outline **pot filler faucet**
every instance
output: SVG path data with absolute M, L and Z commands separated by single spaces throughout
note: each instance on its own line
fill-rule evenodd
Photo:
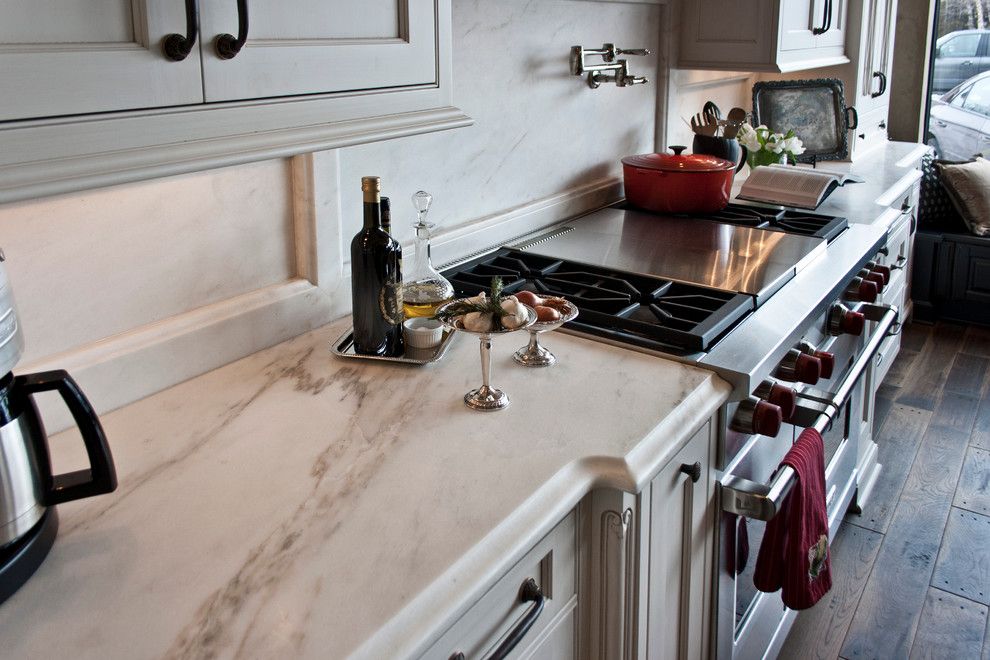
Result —
M 572 46 L 570 56 L 570 69 L 572 74 L 580 76 L 587 73 L 587 85 L 593 89 L 597 89 L 602 83 L 615 83 L 619 88 L 648 82 L 646 77 L 630 75 L 626 59 L 615 59 L 619 55 L 626 55 L 645 56 L 650 54 L 649 49 L 619 49 L 610 43 L 606 43 L 599 49 L 585 49 L 581 46 Z M 585 61 L 588 56 L 602 57 L 602 62 L 592 64 Z

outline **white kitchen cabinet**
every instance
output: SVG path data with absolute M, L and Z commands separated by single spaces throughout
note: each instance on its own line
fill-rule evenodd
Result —
M 648 572 L 648 586 L 647 657 L 660 659 L 691 658 L 704 658 L 708 656 L 712 586 L 712 569 L 714 518 L 712 484 L 710 465 L 711 424 L 700 429 L 691 440 L 652 481 L 649 488 L 649 550 L 645 567 Z
M 717 0 L 701 0 L 681 4 L 678 68 L 689 69 L 786 72 L 842 64 L 849 61 L 845 49 L 849 0 Z
M 711 460 L 715 440 L 713 420 L 704 424 L 638 495 L 603 489 L 592 494 L 589 504 L 588 572 L 581 619 L 590 623 L 583 629 L 582 646 L 595 658 L 698 659 L 708 657 L 712 607 L 715 510 Z
M 186 59 L 173 62 L 162 53 L 162 38 L 169 33 L 186 33 L 186 0 L 95 0 L 81 9 L 56 1 L 0 0 L 0 94 L 0 203 L 149 178 L 469 125 L 472 120 L 451 104 L 451 0 L 371 0 L 362 3 L 309 0 L 286 5 L 269 0 L 251 1 L 246 43 L 234 57 L 222 60 L 214 46 L 217 35 L 238 33 L 237 0 L 198 0 L 200 27 L 195 47 Z
M 480 658 L 489 656 L 523 620 L 535 606 L 533 602 L 523 602 L 520 598 L 523 582 L 532 578 L 540 588 L 545 599 L 543 607 L 535 621 L 511 652 L 510 658 L 576 658 L 576 648 L 578 592 L 577 588 L 578 514 L 573 510 L 560 522 L 461 616 L 450 628 L 443 632 L 422 657 L 426 659 Z
M 203 0 L 202 7 L 203 88 L 208 102 L 435 84 L 437 77 L 435 58 L 437 31 L 433 1 L 427 0 L 367 0 L 357 3 L 346 0 L 296 0 L 288 12 L 284 3 L 273 0 L 252 0 L 249 5 L 250 27 L 245 45 L 234 58 L 223 60 L 215 52 L 214 39 L 222 33 L 237 34 L 238 10 L 234 0 Z
M 182 62 L 171 61 L 162 55 L 161 43 L 166 34 L 184 32 L 186 21 L 183 3 L 178 0 L 160 2 L 121 0 L 93 0 L 83 3 L 63 2 L 59 0 L 4 0 L 0 5 L 0 92 L 0 121 L 200 103 L 204 99 L 200 73 L 201 68 L 198 47 Z
M 852 158 L 887 140 L 888 107 L 890 98 L 889 85 L 892 69 L 893 51 L 897 9 L 897 0 L 855 0 L 852 5 L 851 15 L 852 21 L 851 32 L 855 39 L 851 39 L 850 49 L 853 59 L 844 76 L 847 104 L 856 108 L 859 118 L 859 125 L 849 138 Z

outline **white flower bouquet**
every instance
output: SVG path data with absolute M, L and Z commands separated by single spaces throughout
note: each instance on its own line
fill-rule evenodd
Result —
M 751 168 L 777 163 L 787 164 L 788 160 L 805 152 L 802 142 L 792 129 L 785 134 L 771 132 L 767 126 L 761 125 L 754 128 L 749 123 L 743 123 L 737 134 L 737 141 L 748 150 L 747 162 Z

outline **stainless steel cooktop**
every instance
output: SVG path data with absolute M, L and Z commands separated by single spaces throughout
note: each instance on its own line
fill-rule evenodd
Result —
M 777 231 L 731 225 L 690 217 L 662 216 L 631 210 L 606 208 L 567 223 L 572 230 L 527 248 L 527 252 L 645 275 L 661 275 L 667 279 L 753 295 L 759 305 L 809 263 L 826 251 L 825 239 L 793 235 Z

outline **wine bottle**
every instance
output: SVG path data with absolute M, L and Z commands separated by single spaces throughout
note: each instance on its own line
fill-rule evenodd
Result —
M 352 292 L 354 350 L 361 355 L 398 356 L 403 354 L 402 328 L 403 316 L 401 262 L 401 247 L 381 226 L 380 177 L 362 177 L 364 228 L 353 238 L 351 245 Z

